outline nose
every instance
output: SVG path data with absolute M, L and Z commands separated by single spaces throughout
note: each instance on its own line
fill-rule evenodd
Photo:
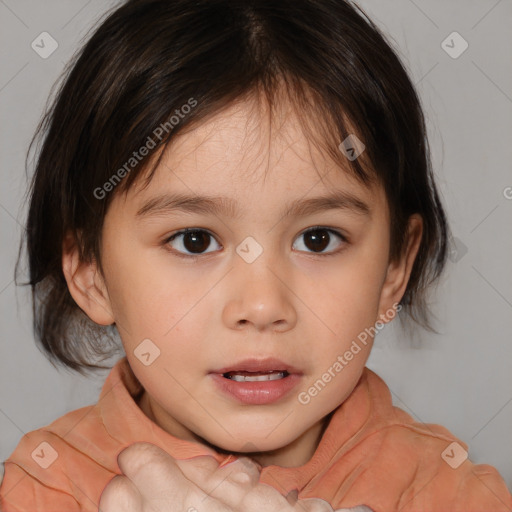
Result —
M 235 267 L 228 275 L 228 282 L 226 282 L 227 298 L 223 312 L 223 321 L 230 329 L 253 329 L 259 332 L 284 332 L 293 328 L 297 321 L 297 312 L 293 302 L 295 296 L 292 289 L 290 276 L 291 272 L 289 265 L 287 270 L 283 270 L 284 265 L 277 266 L 275 262 L 264 256 L 265 252 L 253 263 L 247 263 L 240 258 L 235 263 Z

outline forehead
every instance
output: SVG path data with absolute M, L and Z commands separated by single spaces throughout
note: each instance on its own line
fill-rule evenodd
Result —
M 270 174 L 273 169 L 292 165 L 295 171 L 299 172 L 305 168 L 311 169 L 312 165 L 325 168 L 324 156 L 310 141 L 304 134 L 295 111 L 288 102 L 278 104 L 270 111 L 267 103 L 251 99 L 230 105 L 195 127 L 190 131 L 177 137 L 169 146 L 166 156 L 166 165 L 177 168 L 183 165 L 194 167 L 207 173 L 208 169 L 221 167 L 232 173 L 231 178 L 236 179 L 240 178 L 247 179 L 254 174 L 257 183 L 263 175 Z
M 266 104 L 252 101 L 245 101 L 231 105 L 200 123 L 179 134 L 168 146 L 148 186 L 142 186 L 140 177 L 129 192 L 139 211 L 152 197 L 163 192 L 176 192 L 189 195 L 229 196 L 242 199 L 241 203 L 248 202 L 262 195 L 269 200 L 282 201 L 283 195 L 293 198 L 317 195 L 321 192 L 344 191 L 346 195 L 375 205 L 385 199 L 379 186 L 367 187 L 357 180 L 351 172 L 336 162 L 306 133 L 294 108 L 286 101 L 270 112 Z

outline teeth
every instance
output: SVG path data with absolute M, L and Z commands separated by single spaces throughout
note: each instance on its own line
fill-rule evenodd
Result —
M 239 382 L 251 382 L 264 381 L 277 380 L 285 377 L 288 372 L 281 372 L 277 371 L 277 372 L 266 373 L 266 374 L 249 375 L 245 374 L 248 372 L 233 372 L 223 375 L 232 380 Z M 244 373 L 244 375 L 240 374 Z

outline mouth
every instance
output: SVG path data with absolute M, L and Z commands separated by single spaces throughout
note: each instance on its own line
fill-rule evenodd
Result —
M 254 358 L 242 360 L 233 364 L 219 369 L 213 370 L 209 373 L 219 374 L 226 378 L 240 382 L 249 381 L 255 381 L 276 380 L 284 378 L 291 374 L 303 374 L 300 370 L 289 364 L 284 362 L 279 359 L 268 357 L 270 358 L 258 359 Z
M 264 359 L 247 359 L 226 367 L 214 370 L 209 373 L 220 391 L 241 403 L 248 405 L 261 405 L 273 403 L 287 397 L 293 388 L 297 386 L 301 380 L 302 372 L 296 368 L 276 358 L 268 358 Z
M 234 371 L 226 372 L 222 374 L 223 377 L 238 382 L 251 382 L 270 381 L 282 379 L 288 376 L 289 374 L 286 370 L 282 371 L 276 370 L 272 370 L 267 372 L 258 372 L 238 371 Z

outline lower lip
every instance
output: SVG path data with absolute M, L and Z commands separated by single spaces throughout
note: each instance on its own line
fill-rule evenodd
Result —
M 240 382 L 226 378 L 221 374 L 210 374 L 220 390 L 233 397 L 244 404 L 255 405 L 263 405 L 273 403 L 285 397 L 300 381 L 301 375 L 297 374 L 290 374 L 283 378 L 275 380 L 247 382 Z

